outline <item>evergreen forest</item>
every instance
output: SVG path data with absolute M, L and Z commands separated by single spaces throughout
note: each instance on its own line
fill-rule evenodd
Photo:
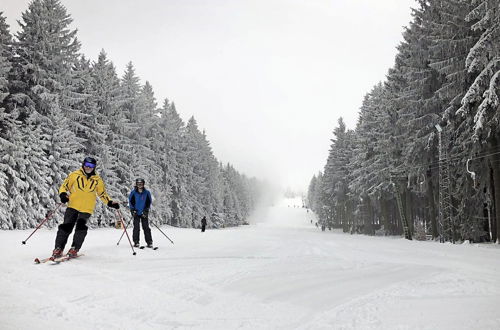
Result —
M 374 235 L 404 235 L 408 238 L 433 239 L 443 242 L 500 242 L 500 0 L 417 0 L 418 6 L 412 10 L 412 20 L 403 32 L 403 41 L 398 45 L 394 65 L 388 70 L 385 81 L 376 84 L 364 97 L 355 129 L 347 129 L 342 117 L 334 128 L 328 157 L 323 171 L 313 176 L 310 182 L 307 197 L 308 206 L 319 216 L 319 223 L 325 228 L 341 228 L 346 232 Z
M 245 224 L 249 214 L 255 205 L 262 183 L 240 173 L 230 164 L 222 164 L 213 154 L 207 135 L 199 127 L 193 116 L 186 123 L 180 116 L 173 101 L 166 99 L 158 104 L 151 84 L 147 81 L 142 85 L 131 61 L 120 76 L 103 49 L 93 62 L 81 53 L 76 29 L 71 28 L 72 18 L 59 0 L 32 0 L 19 21 L 19 31 L 13 36 L 4 16 L 0 11 L 0 202 L 0 229 L 21 229 L 34 227 L 59 204 L 58 189 L 67 175 L 81 166 L 84 158 L 89 155 L 97 159 L 97 173 L 103 178 L 108 193 L 113 200 L 126 203 L 136 178 L 143 178 L 153 197 L 153 206 L 149 217 L 157 223 L 181 227 L 199 227 L 202 216 L 207 216 L 208 227 L 215 228 Z M 90 217 L 91 226 L 107 226 L 115 223 L 117 215 L 98 201 L 94 216 Z M 61 222 L 62 214 L 58 213 L 47 224 L 52 227 Z

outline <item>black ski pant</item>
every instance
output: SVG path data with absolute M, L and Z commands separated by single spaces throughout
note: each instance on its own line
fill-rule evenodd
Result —
M 146 244 L 153 244 L 153 242 L 151 232 L 149 225 L 148 217 L 143 216 L 135 215 L 133 221 L 133 239 L 134 243 L 139 243 L 140 239 L 140 224 L 142 224 L 142 226 L 144 233 Z
M 201 231 L 204 232 L 205 232 L 206 226 L 205 224 L 202 224 Z
M 64 249 L 67 242 L 68 238 L 76 224 L 76 228 L 73 237 L 73 242 L 71 246 L 79 250 L 81 247 L 87 234 L 88 228 L 86 225 L 87 220 L 90 218 L 91 214 L 89 213 L 79 212 L 78 210 L 71 208 L 67 208 L 64 215 L 64 220 L 62 224 L 58 226 L 58 231 L 56 237 L 55 243 L 55 247 L 58 248 Z

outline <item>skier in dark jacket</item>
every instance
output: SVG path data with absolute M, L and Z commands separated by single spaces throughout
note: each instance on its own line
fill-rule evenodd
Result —
M 96 202 L 96 197 L 99 197 L 103 203 L 112 208 L 119 209 L 119 203 L 113 202 L 107 194 L 103 180 L 95 171 L 98 162 L 93 157 L 86 157 L 83 162 L 81 168 L 69 174 L 60 187 L 59 192 L 61 203 L 68 203 L 64 216 L 64 221 L 58 228 L 55 243 L 55 247 L 51 259 L 53 260 L 62 256 L 64 248 L 67 242 L 68 238 L 76 224 L 72 245 L 67 254 L 70 257 L 78 257 L 77 253 L 83 244 L 88 228 L 86 224 L 94 210 Z
M 144 187 L 145 183 L 145 180 L 141 178 L 137 178 L 135 184 L 134 188 L 129 195 L 129 205 L 133 219 L 133 239 L 135 247 L 139 247 L 140 235 L 140 223 L 142 223 L 142 227 L 144 232 L 146 242 L 148 247 L 153 248 L 153 242 L 151 234 L 151 230 L 149 226 L 148 217 L 149 211 L 152 201 L 151 195 L 149 191 Z
M 205 216 L 204 215 L 201 221 L 201 231 L 204 232 L 205 232 L 207 221 Z

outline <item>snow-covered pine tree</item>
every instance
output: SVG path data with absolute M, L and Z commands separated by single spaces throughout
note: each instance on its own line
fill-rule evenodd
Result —
M 28 201 L 27 220 L 20 219 L 17 221 L 26 222 L 20 225 L 32 225 L 49 210 L 54 208 L 57 197 L 58 187 L 62 181 L 62 175 L 67 172 L 81 159 L 82 141 L 71 132 L 70 117 L 72 110 L 71 105 L 77 97 L 71 89 L 72 79 L 72 67 L 78 57 L 79 43 L 76 39 L 76 30 L 69 30 L 71 18 L 58 0 L 34 0 L 22 16 L 21 29 L 18 33 L 15 45 L 15 59 L 10 79 L 11 83 L 11 96 L 8 101 L 9 108 L 19 110 L 18 118 L 22 123 L 22 130 L 26 140 L 32 144 L 24 148 L 25 158 L 29 160 L 26 179 L 32 189 L 27 190 L 23 197 Z
M 158 124 L 160 119 L 157 113 L 157 105 L 152 87 L 147 81 L 140 89 L 135 106 L 138 120 L 136 124 L 138 128 L 131 137 L 138 143 L 138 148 L 134 156 L 132 167 L 136 176 L 146 178 L 148 183 L 148 188 L 152 194 L 154 203 L 150 214 L 150 218 L 162 222 L 166 222 L 167 216 L 170 213 L 167 199 L 170 194 L 170 188 L 161 181 L 164 176 L 162 165 L 157 158 L 157 152 L 161 152 L 159 149 L 163 143 L 159 138 L 162 134 Z
M 247 187 L 245 184 L 245 177 L 238 173 L 230 163 L 221 169 L 223 181 L 223 204 L 224 216 L 222 226 L 236 226 L 242 224 L 244 219 L 247 217 L 249 211 L 247 207 L 249 202 L 246 198 Z M 214 223 L 214 227 L 218 225 Z
M 441 74 L 445 76 L 445 80 L 441 87 L 436 92 L 446 103 L 447 108 L 442 110 L 445 120 L 450 120 L 461 105 L 461 101 L 468 86 L 470 79 L 464 66 L 464 63 L 470 48 L 476 43 L 478 37 L 471 33 L 471 23 L 465 21 L 465 16 L 471 11 L 471 5 L 469 1 L 455 0 L 437 0 L 435 1 L 429 1 L 431 8 L 428 10 L 433 13 L 425 23 L 430 25 L 426 30 L 431 43 L 429 47 L 430 55 L 430 67 L 436 70 Z
M 425 190 L 429 211 L 425 217 L 430 219 L 428 226 L 434 238 L 438 236 L 437 227 L 437 207 L 434 202 L 437 198 L 438 173 L 436 168 L 432 166 L 437 160 L 437 140 L 434 125 L 439 122 L 444 105 L 436 92 L 443 84 L 444 76 L 429 66 L 431 41 L 429 37 L 431 30 L 430 22 L 436 14 L 436 9 L 423 0 L 419 2 L 420 7 L 413 10 L 413 19 L 403 34 L 404 41 L 399 45 L 394 68 L 389 71 L 387 86 L 393 91 L 395 96 L 393 101 L 398 109 L 399 125 L 402 129 L 400 138 L 404 143 L 403 153 L 404 167 L 408 169 L 409 181 L 416 191 L 421 190 L 422 182 L 426 182 Z
M 189 221 L 188 226 L 197 227 L 203 215 L 203 196 L 208 194 L 208 188 L 203 174 L 206 164 L 202 151 L 203 137 L 201 132 L 199 131 L 197 123 L 193 115 L 188 121 L 186 127 L 186 131 L 184 138 L 186 143 L 184 148 L 188 161 L 187 186 L 186 185 L 188 197 L 185 201 L 187 208 L 184 209 L 183 217 Z
M 353 168 L 352 175 L 353 180 L 350 182 L 349 187 L 359 202 L 358 207 L 358 211 L 362 216 L 362 224 L 364 233 L 373 233 L 373 225 L 378 221 L 380 208 L 378 201 L 382 191 L 388 191 L 390 188 L 390 157 L 389 152 L 391 148 L 389 139 L 390 131 L 394 128 L 389 126 L 389 114 L 386 110 L 386 92 L 383 84 L 379 83 L 373 89 L 365 98 L 360 110 L 360 114 L 356 130 L 356 145 L 354 153 L 356 154 L 351 163 Z
M 122 191 L 125 196 L 133 185 L 134 179 L 140 177 L 146 179 L 151 189 L 154 176 L 150 173 L 157 173 L 159 169 L 155 166 L 153 152 L 150 147 L 150 141 L 147 136 L 148 132 L 152 126 L 153 117 L 145 115 L 155 110 L 142 108 L 150 105 L 145 103 L 140 104 L 141 88 L 132 63 L 129 62 L 121 79 L 121 102 L 116 117 L 121 121 L 120 128 L 114 131 L 122 139 L 116 147 L 117 153 L 124 169 L 131 169 L 126 172 L 122 170 L 119 171 L 122 182 L 124 186 L 128 186 L 128 191 Z
M 133 64 L 129 62 L 123 75 L 120 82 L 120 91 L 118 101 L 119 103 L 117 111 L 113 114 L 114 125 L 112 129 L 115 135 L 114 146 L 120 167 L 117 172 L 121 180 L 121 184 L 127 188 L 122 190 L 122 194 L 127 195 L 129 189 L 135 178 L 140 177 L 147 178 L 147 163 L 151 162 L 152 153 L 148 146 L 148 141 L 144 133 L 140 128 L 146 123 L 139 123 L 139 117 L 141 111 L 138 106 L 140 89 L 139 78 L 136 76 Z
M 95 101 L 97 107 L 97 111 L 95 115 L 96 124 L 96 128 L 103 129 L 102 135 L 106 137 L 95 155 L 90 154 L 98 159 L 98 172 L 102 177 L 106 185 L 107 190 L 110 197 L 122 201 L 129 190 L 132 178 L 127 168 L 120 159 L 118 150 L 126 144 L 127 140 L 121 132 L 123 125 L 124 115 L 119 112 L 119 108 L 123 101 L 122 95 L 119 82 L 114 65 L 107 59 L 107 55 L 103 49 L 98 56 L 97 62 L 93 63 L 91 70 L 92 82 L 92 96 Z M 98 223 L 106 224 L 115 223 L 115 217 L 112 212 L 105 206 L 98 202 L 96 209 L 96 216 L 91 218 L 93 226 Z M 127 182 L 119 175 L 123 173 L 129 176 Z
M 123 98 L 121 106 L 124 116 L 132 123 L 139 123 L 139 118 L 138 99 L 140 91 L 140 86 L 139 79 L 135 73 L 135 69 L 131 61 L 126 65 L 126 69 L 121 79 L 121 87 L 123 95 Z
M 154 94 L 153 88 L 149 82 L 150 81 L 146 81 L 142 87 L 140 92 L 139 99 L 139 107 L 144 110 L 141 114 L 146 117 L 153 117 L 155 114 L 158 118 L 159 112 L 157 108 L 157 103 Z M 143 121 L 139 116 L 139 122 Z
M 458 239 L 462 239 L 460 229 L 470 217 L 479 216 L 480 208 L 468 207 L 464 206 L 474 204 L 478 197 L 472 194 L 472 185 L 467 177 L 466 166 L 466 159 L 476 153 L 481 151 L 470 138 L 471 120 L 457 111 L 461 106 L 461 101 L 474 78 L 468 71 L 464 64 L 470 49 L 474 46 L 479 38 L 479 33 L 470 29 L 474 23 L 472 21 L 466 22 L 466 16 L 473 9 L 471 1 L 451 0 L 431 2 L 431 6 L 438 11 L 438 15 L 433 15 L 429 23 L 431 28 L 430 37 L 432 44 L 430 48 L 431 61 L 430 66 L 444 76 L 445 80 L 441 88 L 435 91 L 444 102 L 446 107 L 442 113 L 444 121 L 440 123 L 443 128 L 443 137 L 449 158 L 453 210 L 451 228 L 451 232 L 445 232 L 444 236 L 446 240 L 454 241 Z
M 6 22 L 6 18 L 1 10 L 0 12 L 0 45 L 1 47 L 0 54 L 5 60 L 10 61 L 13 55 L 12 50 L 12 42 L 13 44 L 12 36 L 10 32 L 10 27 Z M 3 75 L 3 79 L 7 79 L 7 74 L 10 69 L 10 66 L 4 64 L 2 73 Z M 3 88 L 6 89 L 6 84 L 4 80 L 3 84 L 5 84 Z M 5 70 L 7 66 L 9 69 Z
M 336 210 L 337 202 L 335 194 L 335 188 L 340 180 L 340 177 L 338 176 L 336 164 L 334 164 L 337 155 L 335 151 L 336 147 L 336 142 L 333 138 L 331 141 L 332 142 L 324 169 L 324 174 L 322 182 L 322 186 L 321 191 L 322 191 L 321 198 L 323 211 L 322 214 L 321 223 L 325 224 L 329 227 L 333 226 L 335 221 L 337 218 Z M 339 122 L 340 127 L 343 123 Z M 343 128 L 345 131 L 345 126 Z
M 59 185 L 63 182 L 65 174 L 69 173 L 82 159 L 83 140 L 76 137 L 73 130 L 73 121 L 77 121 L 81 118 L 80 110 L 72 107 L 81 97 L 72 88 L 74 78 L 73 67 L 78 60 L 80 44 L 76 38 L 76 30 L 69 29 L 72 19 L 58 0 L 46 0 L 42 1 L 34 1 L 27 12 L 23 14 L 24 24 L 18 36 L 20 43 L 17 48 L 19 56 L 27 61 L 31 61 L 34 83 L 30 88 L 30 97 L 35 101 L 37 112 L 48 119 L 40 121 L 41 128 L 50 143 L 49 149 L 45 149 L 50 168 L 49 177 L 53 192 L 52 199 L 57 198 Z
M 317 182 L 316 174 L 315 176 L 314 174 L 310 181 L 308 186 L 308 190 L 306 198 L 307 202 L 307 207 L 312 210 L 316 208 L 314 206 L 315 202 L 315 198 L 314 193 Z
M 18 57 L 12 57 L 12 67 L 8 75 L 8 89 L 9 93 L 2 105 L 8 107 L 3 111 L 2 126 L 2 138 L 6 138 L 1 152 L 2 162 L 2 172 L 7 175 L 8 199 L 4 206 L 8 219 L 6 224 L 9 229 L 22 229 L 35 226 L 39 219 L 43 219 L 46 210 L 39 202 L 37 195 L 45 193 L 50 189 L 45 178 L 39 174 L 38 170 L 46 167 L 44 154 L 37 137 L 40 132 L 40 127 L 32 124 L 35 114 L 33 110 L 33 102 L 28 95 L 24 93 L 27 85 L 24 80 L 19 78 L 23 76 L 22 63 Z
M 346 130 L 346 126 L 341 116 L 338 121 L 338 126 L 333 131 L 335 138 L 332 142 L 331 154 L 333 170 L 333 174 L 336 178 L 336 183 L 333 191 L 335 203 L 335 226 L 339 227 L 341 226 L 346 232 L 348 229 L 348 224 L 351 217 L 350 215 L 352 207 L 350 206 L 349 199 L 348 177 L 350 172 L 349 163 L 352 156 L 352 136 L 353 132 Z
M 202 202 L 204 206 L 203 215 L 206 215 L 208 222 L 207 224 L 210 228 L 212 219 L 221 217 L 223 209 L 223 197 L 222 180 L 219 163 L 213 154 L 210 144 L 204 131 L 202 133 L 201 146 L 200 144 L 202 158 L 204 162 L 204 166 L 200 168 L 201 174 L 204 179 L 203 185 L 207 188 L 203 191 L 202 198 Z
M 337 127 L 333 130 L 334 138 L 330 140 L 332 142 L 326 164 L 324 169 L 323 176 L 320 201 L 322 205 L 322 215 L 327 218 L 321 219 L 329 228 L 334 227 L 343 227 L 347 230 L 348 209 L 348 183 L 347 179 L 348 175 L 348 165 L 350 160 L 351 152 L 349 140 L 349 134 L 347 133 L 345 124 L 342 118 L 339 118 Z
M 315 177 L 315 183 L 313 187 L 311 187 L 312 191 L 312 194 L 310 198 L 311 200 L 311 208 L 320 218 L 321 216 L 322 208 L 321 197 L 322 187 L 323 173 L 320 171 Z
M 75 107 L 81 110 L 79 120 L 74 121 L 74 126 L 77 127 L 76 134 L 85 140 L 84 145 L 84 151 L 85 155 L 100 155 L 102 150 L 105 146 L 106 138 L 109 131 L 109 126 L 103 118 L 103 114 L 99 113 L 94 82 L 92 75 L 92 68 L 89 60 L 82 56 L 74 67 L 75 80 L 73 86 L 77 93 L 83 96 Z
M 235 172 L 233 167 L 229 164 L 222 168 L 223 186 L 224 189 L 223 194 L 223 207 L 224 217 L 218 221 L 212 221 L 212 225 L 217 228 L 226 226 L 230 226 L 235 222 L 238 217 L 238 213 L 241 213 L 241 210 L 238 199 L 234 190 L 236 185 L 235 178 Z
M 256 190 L 251 187 L 251 182 L 245 175 L 235 171 L 233 182 L 233 190 L 238 201 L 239 208 L 239 212 L 234 212 L 237 216 L 235 225 L 239 225 L 243 224 L 245 219 L 247 219 L 254 205 L 252 202 L 251 192 Z
M 410 184 L 412 177 L 412 168 L 405 164 L 405 154 L 415 142 L 406 134 L 414 132 L 416 128 L 405 125 L 410 118 L 406 117 L 401 113 L 403 96 L 402 81 L 399 70 L 390 70 L 384 85 L 384 91 L 381 106 L 385 110 L 385 114 L 382 118 L 380 141 L 377 145 L 377 153 L 385 158 L 386 167 L 385 169 L 386 175 L 385 179 L 390 181 L 381 181 L 378 190 L 380 205 L 379 209 L 382 215 L 384 226 L 384 234 L 390 234 L 401 233 L 401 229 L 408 228 L 409 232 L 407 238 L 411 237 L 418 207 L 414 204 L 421 204 L 421 200 L 417 200 L 418 196 L 415 192 L 415 187 Z M 400 210 L 398 198 L 401 198 L 402 206 L 404 210 Z M 384 171 L 383 166 L 378 169 Z M 390 209 L 395 211 L 391 215 Z
M 373 146 L 370 146 L 372 142 L 365 137 L 361 132 L 362 128 L 369 119 L 368 106 L 371 97 L 368 93 L 364 98 L 362 106 L 359 115 L 355 131 L 354 150 L 353 157 L 350 162 L 351 172 L 349 185 L 349 189 L 352 193 L 354 212 L 355 213 L 353 227 L 360 227 L 365 221 L 364 217 L 366 212 L 362 212 L 364 208 L 363 207 L 362 202 L 367 200 L 367 194 L 365 190 L 371 186 L 366 187 L 363 180 L 368 177 L 369 173 L 368 169 L 365 166 L 367 161 L 369 161 L 373 156 Z
M 11 165 L 9 158 L 13 156 L 9 152 L 17 148 L 13 143 L 12 136 L 15 132 L 19 124 L 15 120 L 15 114 L 7 112 L 4 100 L 9 94 L 9 89 L 7 77 L 11 68 L 12 50 L 11 52 L 12 39 L 6 19 L 0 11 L 0 147 L 0 178 L 0 202 L 4 207 L 0 208 L 0 229 L 13 229 L 13 222 L 11 216 L 10 208 L 11 192 L 10 187 L 12 183 L 12 179 L 16 175 L 15 170 Z
M 181 211 L 184 206 L 183 199 L 186 193 L 186 178 L 183 173 L 188 173 L 187 166 L 187 158 L 186 154 L 182 152 L 184 141 L 183 137 L 185 129 L 185 125 L 178 113 L 174 104 L 165 99 L 163 106 L 160 110 L 159 129 L 160 136 L 158 138 L 157 152 L 155 152 L 155 156 L 162 169 L 162 177 L 160 182 L 164 187 L 166 194 L 164 204 L 166 202 L 171 213 L 168 217 L 168 223 L 174 226 L 182 226 Z
M 498 113 L 500 93 L 500 10 L 500 0 L 476 0 L 472 11 L 465 18 L 467 22 L 475 22 L 470 28 L 474 31 L 481 32 L 480 38 L 473 46 L 468 53 L 465 64 L 468 72 L 474 74 L 475 78 L 461 102 L 462 105 L 457 113 L 463 113 L 475 112 L 474 121 L 474 136 L 477 141 L 481 133 L 486 140 L 490 136 L 498 133 L 499 114 Z
M 478 153 L 483 152 L 478 161 L 474 161 L 476 171 L 479 175 L 479 183 L 476 191 L 470 191 L 479 201 L 477 209 L 481 210 L 485 200 L 493 200 L 496 221 L 492 221 L 492 228 L 488 228 L 492 235 L 492 239 L 500 244 L 500 170 L 498 166 L 498 157 L 496 153 L 500 147 L 500 129 L 499 125 L 500 93 L 500 0 L 477 0 L 472 2 L 472 9 L 465 18 L 466 22 L 475 23 L 470 27 L 473 31 L 481 34 L 478 40 L 470 49 L 466 59 L 465 66 L 469 74 L 473 75 L 474 80 L 461 101 L 461 106 L 457 113 L 465 118 L 469 129 L 463 133 L 463 138 L 474 142 L 475 150 L 470 153 L 478 158 Z M 464 224 L 468 230 L 466 234 L 468 239 L 478 239 L 474 232 L 484 230 L 484 226 L 479 223 L 474 226 Z M 482 161 L 487 154 L 488 163 Z M 485 196 L 484 191 L 489 191 L 489 196 Z M 470 180 L 467 183 L 470 190 Z M 490 205 L 486 206 L 491 209 Z
M 138 142 L 140 148 L 137 153 L 140 157 L 134 165 L 140 173 L 141 170 L 145 173 L 140 176 L 149 177 L 150 187 L 157 184 L 157 178 L 162 176 L 160 173 L 161 169 L 160 165 L 155 161 L 154 144 L 158 144 L 157 135 L 159 132 L 155 131 L 159 118 L 157 114 L 157 105 L 152 87 L 147 81 L 140 89 L 137 99 L 136 107 L 137 111 L 138 119 L 137 125 L 138 129 L 131 137 Z

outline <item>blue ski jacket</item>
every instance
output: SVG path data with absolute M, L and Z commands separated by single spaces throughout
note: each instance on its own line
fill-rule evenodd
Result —
M 129 206 L 131 211 L 135 210 L 136 211 L 138 215 L 142 215 L 145 210 L 149 211 L 150 205 L 151 207 L 152 200 L 150 192 L 146 189 L 143 190 L 141 194 L 136 188 L 134 188 L 129 195 Z

